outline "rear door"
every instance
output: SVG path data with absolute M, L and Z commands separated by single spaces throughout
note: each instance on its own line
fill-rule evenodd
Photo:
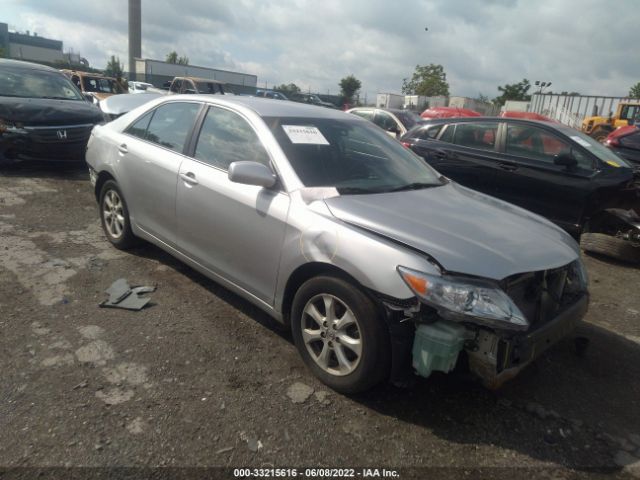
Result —
M 495 196 L 496 169 L 500 168 L 502 156 L 496 149 L 497 141 L 500 129 L 500 122 L 488 120 L 481 122 L 453 122 L 444 126 L 439 130 L 432 131 L 432 126 L 427 132 L 427 136 L 437 133 L 437 139 L 422 139 L 416 146 L 415 150 L 420 154 L 420 148 L 429 149 L 429 163 L 441 173 L 451 179 L 465 186 Z
M 507 122 L 504 146 L 505 163 L 509 168 L 501 169 L 498 175 L 498 197 L 544 216 L 571 233 L 576 234 L 579 229 L 588 198 L 594 187 L 592 180 L 596 174 L 597 161 L 593 156 L 573 143 L 567 138 L 552 130 L 526 123 Z M 579 164 L 575 167 L 569 168 L 554 164 L 555 157 L 561 153 L 573 156 Z
M 119 156 L 123 159 L 121 181 L 126 187 L 125 195 L 135 223 L 139 228 L 170 245 L 175 244 L 175 194 L 179 168 L 184 158 L 183 152 L 202 104 L 195 102 L 171 102 L 162 105 L 137 120 L 125 130 L 122 143 L 118 146 Z
M 178 243 L 181 251 L 204 267 L 247 291 L 267 304 L 272 305 L 289 204 L 289 195 L 278 188 L 268 189 L 256 186 L 233 183 L 228 178 L 228 167 L 234 161 L 255 161 L 270 166 L 271 158 L 252 126 L 246 118 L 230 109 L 210 105 L 202 124 L 192 157 L 183 161 L 180 170 L 177 193 Z

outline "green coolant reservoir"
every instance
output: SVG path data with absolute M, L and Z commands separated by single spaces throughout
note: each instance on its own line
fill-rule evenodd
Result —
M 415 370 L 420 376 L 429 377 L 433 371 L 450 372 L 455 366 L 459 353 L 462 349 L 467 333 L 465 327 L 455 323 L 444 321 L 438 321 L 431 324 L 419 324 L 416 329 L 412 355 L 413 359 L 412 363 Z

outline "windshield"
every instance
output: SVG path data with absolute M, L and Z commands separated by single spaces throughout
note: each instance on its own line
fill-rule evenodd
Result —
M 569 131 L 565 130 L 564 133 L 568 135 L 573 140 L 587 149 L 605 163 L 612 165 L 612 161 L 617 166 L 630 167 L 629 163 L 616 154 L 611 150 L 591 137 L 577 130 L 571 130 Z
M 376 193 L 433 187 L 444 183 L 439 174 L 412 152 L 390 137 L 380 128 L 369 122 L 348 118 L 343 119 L 275 117 L 264 118 L 303 184 L 308 187 L 336 187 L 341 194 Z
M 33 70 L 21 69 L 17 70 L 3 69 L 0 73 L 0 96 L 20 97 L 29 98 L 45 98 L 75 100 L 84 100 L 73 84 L 62 73 Z
M 118 83 L 113 79 L 97 77 L 88 77 L 84 76 L 82 79 L 84 90 L 85 92 L 106 93 L 114 93 L 112 94 L 122 93 L 122 90 Z

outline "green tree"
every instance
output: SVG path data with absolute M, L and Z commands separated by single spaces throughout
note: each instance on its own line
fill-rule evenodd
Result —
M 168 63 L 177 64 L 178 62 L 178 55 L 176 51 L 174 50 L 166 55 L 165 61 Z
M 530 83 L 525 77 L 521 82 L 513 84 L 507 84 L 497 87 L 502 94 L 494 99 L 494 103 L 498 105 L 503 106 L 507 100 L 522 101 L 530 101 L 532 96 L 527 93 L 531 87 Z
M 361 82 L 354 75 L 350 75 L 343 78 L 339 83 L 341 94 L 343 98 L 345 103 L 353 103 L 354 98 L 357 94 L 361 88 Z
M 425 66 L 417 65 L 411 79 L 403 78 L 402 93 L 410 95 L 431 96 L 449 96 L 449 85 L 446 79 L 446 74 L 442 65 L 430 64 Z
M 185 56 L 178 56 L 178 53 L 174 50 L 167 54 L 165 58 L 165 62 L 173 64 L 188 65 L 189 63 L 189 58 Z
M 105 75 L 116 78 L 120 78 L 123 77 L 123 66 L 120 62 L 119 57 L 112 55 L 104 71 Z
M 488 96 L 483 94 L 479 92 L 477 97 L 476 98 L 479 102 L 490 103 L 490 100 Z
M 634 98 L 640 99 L 640 81 L 630 88 L 629 94 L 629 97 Z
M 301 89 L 294 83 L 290 83 L 288 84 L 282 84 L 273 88 L 273 90 L 280 92 L 284 94 L 290 99 L 296 95 L 301 93 Z

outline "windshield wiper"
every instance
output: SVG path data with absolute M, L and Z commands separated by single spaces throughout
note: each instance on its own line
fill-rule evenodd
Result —
M 443 184 L 437 183 L 431 183 L 415 182 L 411 183 L 401 186 L 386 191 L 391 192 L 395 192 L 424 189 L 440 186 Z
M 368 194 L 381 193 L 381 190 L 375 190 L 358 187 L 336 187 L 340 194 Z

